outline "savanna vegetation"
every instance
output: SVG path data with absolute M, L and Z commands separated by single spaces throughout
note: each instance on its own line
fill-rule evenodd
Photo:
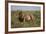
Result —
M 11 28 L 19 28 L 30 27 L 39 27 L 40 25 L 40 11 L 26 11 L 22 10 L 18 10 L 16 11 L 11 11 Z M 33 16 L 34 14 L 35 20 L 33 24 L 31 21 L 20 22 L 18 18 L 19 15 L 18 15 L 20 11 L 22 11 L 23 14 L 31 14 L 32 12 Z

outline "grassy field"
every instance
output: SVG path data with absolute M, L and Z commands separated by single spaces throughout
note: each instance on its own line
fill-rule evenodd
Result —
M 19 28 L 30 27 L 39 27 L 40 25 L 40 11 L 21 11 L 25 14 L 31 14 L 32 13 L 35 17 L 34 25 L 31 21 L 29 22 L 30 21 L 26 22 L 20 22 L 18 18 L 19 17 L 15 15 L 18 15 L 21 10 L 16 10 L 18 11 L 11 11 L 11 28 Z

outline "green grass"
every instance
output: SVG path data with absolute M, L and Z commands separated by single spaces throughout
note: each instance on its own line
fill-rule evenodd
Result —
M 32 13 L 35 17 L 34 25 L 31 21 L 20 22 L 18 18 L 17 16 L 16 18 L 16 13 L 18 15 L 20 11 L 20 10 L 16 11 L 11 11 L 11 28 L 19 28 L 30 27 L 39 27 L 40 25 L 40 11 L 21 11 L 25 14 L 31 14 Z

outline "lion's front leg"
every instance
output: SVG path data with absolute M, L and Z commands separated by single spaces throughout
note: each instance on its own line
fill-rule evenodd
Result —
M 25 21 L 25 16 L 24 18 L 24 23 Z

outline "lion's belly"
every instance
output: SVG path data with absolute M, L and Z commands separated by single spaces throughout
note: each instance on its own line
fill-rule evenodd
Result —
M 31 19 L 30 16 L 26 16 L 26 20 L 30 20 Z

